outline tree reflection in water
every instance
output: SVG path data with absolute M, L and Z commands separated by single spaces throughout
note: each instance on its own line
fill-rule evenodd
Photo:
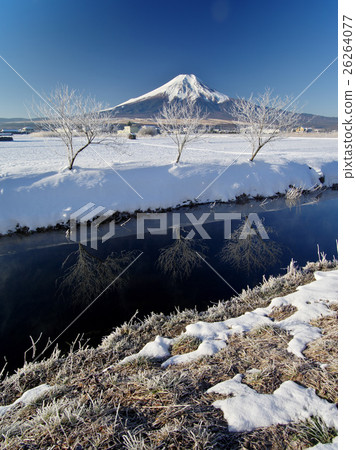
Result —
M 199 241 L 191 239 L 186 239 L 181 237 L 179 232 L 177 240 L 176 238 L 173 244 L 161 249 L 157 262 L 157 266 L 164 274 L 168 275 L 175 280 L 181 280 L 190 276 L 194 269 L 201 265 L 202 261 L 197 252 L 198 248 L 202 252 L 208 248 Z
M 231 237 L 224 246 L 220 253 L 220 257 L 221 261 L 228 264 L 236 270 L 245 270 L 248 274 L 257 269 L 265 269 L 275 264 L 279 261 L 282 254 L 282 248 L 278 243 L 270 239 L 262 239 L 261 235 L 254 229 L 246 216 L 245 222 L 232 233 Z M 273 229 L 266 227 L 266 230 L 269 236 L 273 233 Z M 251 230 L 249 231 L 246 236 L 246 230 Z M 241 237 L 245 234 L 244 238 Z
M 87 248 L 79 243 L 77 250 L 69 254 L 62 264 L 62 268 L 64 271 L 64 275 L 57 279 L 57 292 L 59 296 L 71 300 L 76 303 L 86 304 L 91 301 L 112 283 L 115 279 L 130 263 L 137 255 L 137 251 L 123 251 L 120 253 L 111 253 L 104 260 L 89 252 Z M 123 276 L 118 278 L 109 289 L 117 289 L 127 282 L 127 272 Z

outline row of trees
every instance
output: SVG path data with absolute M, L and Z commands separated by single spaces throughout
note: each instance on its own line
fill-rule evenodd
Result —
M 67 149 L 68 163 L 68 169 L 71 170 L 78 155 L 91 144 L 107 141 L 108 137 L 102 136 L 108 117 L 103 110 L 103 106 L 92 98 L 83 96 L 74 90 L 69 90 L 67 86 L 58 88 L 41 104 L 36 107 L 36 113 L 43 118 L 43 128 L 61 138 Z M 299 116 L 291 106 L 293 102 L 287 97 L 283 98 L 273 95 L 271 89 L 266 89 L 264 93 L 255 97 L 251 95 L 249 99 L 238 98 L 228 111 L 237 127 L 244 126 L 244 133 L 240 135 L 245 138 L 249 145 L 251 153 L 250 161 L 252 161 L 264 146 L 273 140 L 280 139 L 296 125 L 299 120 Z M 207 130 L 207 114 L 189 98 L 185 101 L 166 103 L 163 107 L 159 115 L 155 117 L 155 121 L 163 133 L 169 136 L 177 146 L 177 153 L 176 164 L 180 161 L 184 149 L 188 143 L 200 138 Z M 77 136 L 81 136 L 82 140 L 73 140 Z

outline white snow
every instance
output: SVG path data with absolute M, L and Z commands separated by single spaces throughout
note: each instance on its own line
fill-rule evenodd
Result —
M 218 384 L 209 389 L 207 392 L 234 396 L 226 399 L 215 401 L 213 406 L 222 410 L 231 432 L 239 432 L 250 431 L 259 427 L 266 427 L 277 424 L 284 424 L 295 421 L 304 420 L 312 416 L 317 416 L 323 419 L 327 426 L 337 428 L 337 408 L 335 404 L 331 404 L 324 399 L 319 398 L 316 394 L 314 389 L 303 387 L 292 381 L 286 381 L 272 394 L 260 394 L 251 388 L 241 382 L 243 377 L 239 374 L 232 379 Z
M 321 335 L 320 330 L 310 325 L 310 321 L 319 317 L 335 314 L 328 306 L 337 301 L 337 290 L 338 270 L 323 272 L 315 272 L 315 281 L 297 288 L 296 292 L 273 299 L 268 307 L 255 309 L 238 317 L 218 322 L 198 322 L 187 326 L 185 333 L 173 340 L 157 336 L 154 342 L 147 343 L 141 351 L 122 360 L 119 364 L 128 362 L 140 356 L 159 359 L 166 359 L 161 365 L 163 369 L 175 364 L 186 364 L 204 356 L 211 356 L 226 347 L 228 339 L 232 334 L 246 332 L 258 327 L 272 324 L 288 331 L 294 336 L 288 344 L 288 350 L 297 356 L 303 358 L 302 352 L 307 344 Z M 316 395 L 315 390 L 301 386 L 292 381 L 286 381 L 272 394 L 260 394 L 242 382 L 244 375 L 238 374 L 233 378 L 211 387 L 207 392 L 233 396 L 226 399 L 214 401 L 213 406 L 222 410 L 231 432 L 251 431 L 256 428 L 304 420 L 314 416 L 320 417 L 328 427 L 337 428 L 337 407 Z M 197 350 L 185 354 L 170 356 L 170 348 L 174 341 L 185 335 L 194 336 L 202 340 Z M 268 317 L 274 307 L 292 305 L 298 309 L 288 318 L 277 322 Z M 337 449 L 337 439 L 324 449 Z M 250 368 L 247 373 L 255 374 L 260 373 L 260 369 Z M 325 447 L 316 446 L 320 450 Z
M 121 364 L 125 364 L 130 362 L 140 357 L 144 357 L 152 359 L 164 359 L 170 356 L 170 347 L 172 343 L 172 339 L 157 336 L 154 341 L 146 344 L 138 353 L 128 356 L 119 362 Z
M 22 396 L 12 403 L 12 404 L 4 406 L 0 406 L 0 417 L 4 415 L 7 411 L 15 406 L 20 403 L 26 406 L 34 402 L 44 395 L 47 392 L 53 388 L 45 383 L 34 388 L 28 390 L 22 394 Z
M 306 450 L 337 450 L 338 448 L 338 436 L 337 436 L 333 439 L 332 443 L 324 444 L 320 443 L 312 447 L 310 447 Z
M 226 343 L 221 340 L 204 340 L 199 346 L 197 350 L 185 354 L 172 356 L 162 364 L 162 368 L 166 368 L 170 365 L 188 363 L 205 356 L 211 356 L 226 347 Z
M 319 183 L 319 176 L 325 175 L 325 185 L 331 185 L 337 181 L 337 138 L 303 138 L 293 137 L 277 142 L 261 151 L 254 162 L 249 162 L 249 152 L 247 144 L 241 137 L 226 135 L 210 135 L 184 150 L 181 164 L 172 164 L 176 156 L 176 149 L 168 137 L 142 138 L 135 141 L 128 141 L 118 148 L 95 144 L 79 154 L 73 171 L 65 169 L 67 161 L 66 152 L 60 139 L 54 138 L 41 138 L 29 135 L 18 137 L 12 142 L 0 142 L 0 234 L 15 229 L 16 223 L 33 229 L 67 221 L 72 213 L 91 201 L 108 209 L 133 212 L 138 209 L 144 210 L 175 206 L 185 201 L 196 199 L 200 202 L 219 200 L 228 201 L 241 194 L 270 196 L 278 192 L 286 192 L 290 184 L 310 188 Z
M 313 326 L 309 322 L 320 317 L 335 314 L 327 305 L 337 302 L 338 270 L 326 272 L 315 272 L 315 281 L 307 285 L 298 287 L 297 291 L 286 296 L 274 298 L 267 308 L 258 308 L 239 317 L 219 322 L 198 322 L 187 326 L 184 334 L 198 338 L 203 341 L 200 347 L 205 343 L 214 342 L 214 346 L 210 348 L 217 352 L 226 345 L 217 346 L 217 342 L 225 343 L 232 334 L 247 332 L 255 328 L 267 325 L 274 325 L 289 332 L 294 337 L 288 344 L 288 350 L 300 358 L 304 358 L 302 353 L 308 343 L 320 337 L 320 330 Z M 268 315 L 272 312 L 273 306 L 290 305 L 294 306 L 298 309 L 289 317 L 281 321 L 273 321 Z M 181 356 L 181 358 L 176 356 L 163 363 L 163 368 L 172 363 L 177 364 L 187 362 L 202 356 L 199 350 Z
M 202 341 L 197 350 L 184 354 L 170 357 L 170 347 L 175 340 L 157 336 L 155 341 L 149 343 L 139 352 L 124 359 L 119 363 L 125 363 L 140 356 L 158 359 L 169 358 L 161 364 L 164 369 L 173 364 L 184 364 L 205 356 L 213 355 L 225 347 L 230 336 L 234 334 L 250 331 L 261 326 L 274 325 L 289 332 L 293 337 L 288 344 L 288 351 L 303 359 L 303 351 L 308 344 L 322 335 L 317 327 L 312 326 L 309 322 L 320 317 L 334 314 L 336 313 L 327 306 L 337 302 L 338 280 L 338 270 L 323 272 L 314 272 L 315 280 L 309 284 L 298 287 L 296 291 L 283 297 L 278 297 L 272 300 L 269 306 L 265 308 L 259 308 L 238 317 L 218 322 L 198 322 L 188 325 L 185 332 L 180 337 L 186 335 L 196 337 Z M 286 319 L 279 321 L 274 321 L 269 317 L 274 307 L 292 305 L 298 309 Z
M 106 109 L 109 111 L 118 107 L 140 101 L 147 100 L 153 97 L 162 95 L 167 96 L 170 102 L 175 99 L 185 99 L 188 97 L 194 100 L 201 98 L 217 103 L 221 103 L 230 99 L 228 96 L 210 88 L 206 85 L 193 74 L 180 74 L 165 84 L 147 93 L 138 97 L 130 99 L 112 108 Z
M 320 317 L 335 314 L 328 306 L 332 303 L 336 303 L 338 299 L 338 270 L 327 272 L 315 272 L 316 281 L 306 285 L 298 287 L 297 291 L 284 297 L 275 298 L 266 310 L 269 314 L 273 307 L 288 304 L 296 307 L 297 311 L 289 317 L 274 324 L 289 332 L 293 337 L 288 346 L 288 350 L 303 359 L 303 351 L 309 342 L 321 336 L 320 330 L 310 325 L 309 322 Z

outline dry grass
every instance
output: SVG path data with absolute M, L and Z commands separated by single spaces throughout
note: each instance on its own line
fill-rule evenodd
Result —
M 279 307 L 274 307 L 273 306 L 272 311 L 269 315 L 269 317 L 270 317 L 276 321 L 280 321 L 285 319 L 289 317 L 297 311 L 296 307 L 292 305 L 284 305 Z
M 331 443 L 333 439 L 337 436 L 337 431 L 333 428 L 329 428 L 320 418 L 316 417 L 311 417 L 310 419 L 304 422 L 300 423 L 291 428 L 295 430 L 295 436 L 294 440 L 299 442 L 303 444 L 303 448 L 307 447 L 311 447 L 319 443 L 326 444 Z
M 329 428 L 322 422 L 317 419 L 313 418 L 305 422 L 289 425 L 276 425 L 264 428 L 258 429 L 250 433 L 246 433 L 244 437 L 242 449 L 255 450 L 267 449 L 276 450 L 301 450 L 312 447 L 318 443 L 330 443 L 337 434 L 334 429 Z
M 201 340 L 193 336 L 185 335 L 176 340 L 173 344 L 171 350 L 171 352 L 172 356 L 177 355 L 188 353 L 196 350 L 199 346 L 201 342 Z
M 235 317 L 259 306 L 267 306 L 272 298 L 294 291 L 297 286 L 313 280 L 313 270 L 334 268 L 336 263 L 326 261 L 310 264 L 301 272 L 292 264 L 286 276 L 267 279 L 258 287 L 244 291 L 240 296 L 218 304 L 201 313 L 194 310 L 177 311 L 168 316 L 153 313 L 143 321 L 132 320 L 118 328 L 95 349 L 87 347 L 73 348 L 67 356 L 55 351 L 50 358 L 36 363 L 28 363 L 14 374 L 2 379 L 0 391 L 0 405 L 9 404 L 30 388 L 45 383 L 58 387 L 30 406 L 15 408 L 0 418 L 0 447 L 8 449 L 85 449 L 265 449 L 306 448 L 308 438 L 300 430 L 311 429 L 314 434 L 312 423 L 281 425 L 260 429 L 247 433 L 230 433 L 221 411 L 211 405 L 219 396 L 205 393 L 209 387 L 242 373 L 244 382 L 260 393 L 272 393 L 283 382 L 290 379 L 317 390 L 319 395 L 333 402 L 337 400 L 337 375 L 336 371 L 337 345 L 337 315 L 320 319 L 312 324 L 322 328 L 322 337 L 310 344 L 305 352 L 306 360 L 301 360 L 286 350 L 291 337 L 284 331 L 276 327 L 262 327 L 248 333 L 232 336 L 225 349 L 216 354 L 182 366 L 170 366 L 164 371 L 159 363 L 145 358 L 139 358 L 124 365 L 115 364 L 124 357 L 136 352 L 158 335 L 175 337 L 184 331 L 186 325 L 200 320 L 213 321 Z M 193 338 L 182 337 L 174 342 L 172 352 L 178 354 L 194 350 L 200 343 Z M 331 439 L 333 431 L 322 429 L 323 439 Z M 291 311 L 275 311 L 276 318 Z M 320 368 L 320 362 L 328 365 Z
M 304 353 L 307 357 L 315 361 L 325 364 L 330 368 L 328 369 L 337 371 L 338 351 L 337 343 L 338 341 L 338 320 L 337 309 L 337 305 L 333 304 L 331 309 L 336 313 L 333 315 L 323 317 L 311 322 L 312 325 L 322 329 L 322 336 L 318 339 L 310 343 Z

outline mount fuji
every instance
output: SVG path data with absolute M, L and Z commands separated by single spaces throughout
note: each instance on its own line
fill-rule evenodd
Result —
M 176 101 L 181 101 L 188 98 L 192 99 L 195 103 L 208 113 L 208 118 L 225 119 L 232 119 L 227 112 L 233 100 L 228 96 L 209 87 L 200 80 L 193 74 L 181 74 L 171 80 L 158 88 L 138 97 L 131 99 L 111 108 L 105 110 L 111 117 L 121 117 L 150 118 L 159 113 L 164 103 Z
M 236 100 L 207 86 L 193 74 L 180 74 L 165 84 L 145 94 L 135 98 L 130 99 L 114 107 L 104 110 L 110 117 L 116 118 L 145 119 L 151 119 L 160 112 L 164 103 L 176 101 L 181 101 L 190 97 L 204 112 L 208 113 L 208 119 L 218 119 L 231 122 L 232 117 L 228 112 L 231 106 Z M 328 117 L 303 113 L 300 115 L 301 125 L 329 130 L 337 130 L 338 122 L 336 117 Z

